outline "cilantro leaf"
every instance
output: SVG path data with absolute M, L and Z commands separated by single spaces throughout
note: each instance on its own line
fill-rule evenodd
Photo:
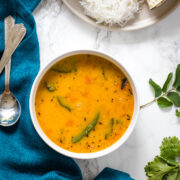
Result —
M 178 169 L 178 174 L 176 178 L 176 180 L 180 180 L 180 166 Z
M 145 167 L 145 171 L 148 178 L 148 180 L 162 180 L 165 176 L 169 175 L 167 174 L 169 173 L 177 167 L 175 166 L 176 167 L 168 165 L 166 161 L 162 158 L 160 156 L 156 156 L 154 160 L 153 161 L 148 163 L 149 164 Z
M 177 164 L 176 159 L 178 157 L 180 157 L 180 140 L 176 137 L 166 137 L 168 138 L 164 138 L 162 142 L 162 144 L 160 148 L 161 153 L 160 154 L 160 155 L 162 158 L 168 160 L 166 161 L 172 165 L 176 165 Z
M 178 169 L 174 169 L 171 171 L 166 175 L 164 179 L 169 180 L 180 180 L 178 179 L 177 179 L 179 172 L 179 170 Z
M 180 162 L 177 160 L 180 159 L 180 140 L 176 137 L 168 137 L 163 139 L 162 144 L 160 148 L 160 156 L 156 156 L 153 161 L 148 163 L 145 168 L 146 175 L 148 178 L 148 180 L 180 180 Z

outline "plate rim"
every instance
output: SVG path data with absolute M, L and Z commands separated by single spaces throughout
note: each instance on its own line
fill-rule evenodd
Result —
M 152 22 L 146 25 L 142 26 L 138 26 L 134 28 L 130 27 L 120 27 L 118 28 L 106 26 L 102 26 L 86 19 L 86 15 L 84 14 L 83 16 L 79 11 L 75 10 L 72 6 L 68 5 L 70 4 L 66 1 L 68 0 L 62 0 L 62 1 L 70 11 L 74 14 L 80 19 L 84 21 L 86 23 L 91 25 L 96 28 L 104 30 L 119 32 L 121 31 L 124 32 L 131 32 L 147 28 L 158 23 L 159 22 L 163 19 L 167 17 L 169 15 L 174 11 L 175 11 L 180 4 L 180 1 L 176 1 L 178 2 L 169 10 L 165 14 L 160 16 L 156 21 L 152 21 Z

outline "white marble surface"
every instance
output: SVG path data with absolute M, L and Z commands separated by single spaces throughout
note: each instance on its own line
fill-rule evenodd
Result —
M 175 10 L 171 15 L 152 27 L 134 32 L 110 32 L 97 29 L 85 23 L 72 14 L 60 0 L 43 0 L 34 13 L 37 26 L 38 37 L 39 37 L 41 61 L 41 68 L 54 58 L 67 51 L 78 49 L 93 49 L 102 50 L 117 58 L 127 69 L 134 78 L 138 88 L 140 97 L 141 104 L 145 103 L 153 98 L 153 94 L 149 86 L 148 81 L 150 77 L 162 84 L 166 76 L 170 71 L 174 71 L 177 64 L 180 63 L 180 22 L 178 18 L 180 17 L 180 7 Z M 160 110 L 157 105 L 153 103 L 153 105 L 141 110 L 139 115 L 138 122 L 132 135 L 124 145 L 114 152 L 104 157 L 91 160 L 76 160 L 82 170 L 84 179 L 91 180 L 106 166 L 124 171 L 130 173 L 131 176 L 137 180 L 145 180 L 144 167 L 148 161 L 151 161 L 159 152 L 159 147 L 164 136 L 178 136 L 180 139 L 180 119 L 176 118 L 174 108 L 167 111 Z

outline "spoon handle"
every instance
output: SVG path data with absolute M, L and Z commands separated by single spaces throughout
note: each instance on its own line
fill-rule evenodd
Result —
M 9 35 L 9 37 L 7 41 L 7 43 L 5 47 L 5 49 L 1 58 L 0 65 L 0 75 L 2 71 L 7 63 L 10 59 L 15 50 L 18 46 L 22 40 L 26 33 L 26 29 L 22 23 L 21 24 L 17 24 L 13 26 Z
M 7 16 L 9 17 L 6 17 L 4 21 L 5 27 L 5 45 L 6 47 L 7 43 L 11 30 L 13 27 L 15 23 L 15 21 L 13 17 L 11 16 Z M 10 58 L 8 63 L 6 64 L 5 69 L 5 91 L 7 91 L 8 93 L 9 89 L 10 79 L 11 63 L 11 58 Z

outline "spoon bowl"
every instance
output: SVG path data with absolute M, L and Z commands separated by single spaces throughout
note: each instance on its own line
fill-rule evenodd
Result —
M 0 96 L 0 125 L 3 126 L 10 126 L 16 123 L 18 120 L 20 116 L 21 112 L 21 107 L 19 102 L 15 97 L 9 90 L 9 92 L 3 91 L 5 92 L 1 95 Z
M 5 26 L 5 49 L 0 62 L 0 74 L 4 67 L 5 65 L 5 88 L 4 92 L 0 95 L 0 125 L 3 126 L 10 126 L 16 123 L 18 120 L 21 114 L 21 106 L 19 102 L 15 96 L 10 92 L 10 87 L 9 89 L 10 83 L 10 79 L 11 61 L 11 57 L 13 53 L 20 43 L 24 37 L 26 33 L 26 29 L 23 24 L 15 24 L 15 20 L 12 16 L 8 16 L 5 20 L 4 22 Z

